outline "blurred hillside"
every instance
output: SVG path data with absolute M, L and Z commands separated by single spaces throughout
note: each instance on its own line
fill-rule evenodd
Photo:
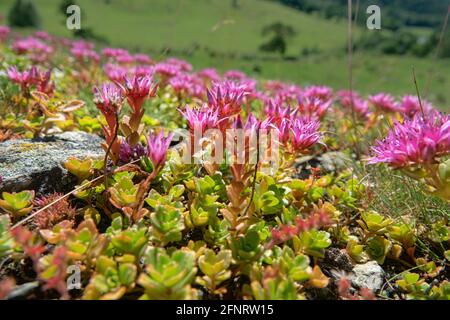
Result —
M 379 5 L 383 13 L 384 27 L 395 30 L 405 26 L 424 27 L 437 28 L 441 26 L 442 22 L 442 18 L 445 14 L 450 4 L 450 1 L 445 0 L 359 0 L 359 8 L 364 9 L 371 5 Z M 334 17 L 346 19 L 347 15 L 347 0 L 273 0 L 307 13 L 316 13 L 325 18 L 334 18 Z M 357 1 L 354 1 L 356 7 Z
M 34 2 L 41 20 L 41 28 L 53 34 L 70 37 L 74 34 L 65 27 L 65 16 L 60 8 L 63 3 L 74 2 L 81 7 L 83 35 L 92 38 L 104 46 L 121 46 L 136 52 L 147 52 L 156 60 L 169 56 L 176 56 L 189 60 L 195 68 L 216 67 L 221 71 L 238 68 L 253 76 L 265 79 L 276 78 L 301 84 L 317 83 L 344 89 L 347 85 L 347 61 L 346 52 L 347 24 L 343 17 L 325 17 L 321 14 L 302 11 L 273 0 L 75 0 L 40 0 Z M 431 38 L 440 18 L 441 24 L 446 12 L 432 13 L 435 22 L 418 24 L 404 23 L 400 30 L 414 35 L 414 40 L 388 28 L 373 32 L 362 27 L 355 28 L 356 51 L 354 59 L 355 88 L 366 94 L 384 90 L 398 94 L 415 93 L 411 73 L 414 65 L 421 85 L 429 84 L 429 98 L 445 106 L 450 105 L 450 64 L 448 59 L 433 60 L 435 44 L 425 58 L 419 57 L 410 50 L 400 50 L 392 55 L 385 55 L 386 51 L 401 48 L 400 44 L 410 41 L 407 45 L 412 48 L 416 41 L 424 42 Z M 260 49 L 265 45 L 279 44 L 280 25 L 283 30 L 292 29 L 293 33 L 283 39 L 286 51 L 267 52 Z M 1 0 L 0 5 L 0 15 L 6 19 L 9 11 L 16 0 Z M 341 12 L 346 10 L 342 0 L 314 0 L 310 3 L 338 3 Z M 358 21 L 365 21 L 365 11 L 361 5 Z M 390 1 L 400 6 L 404 1 Z M 408 2 L 406 8 L 417 8 Z M 29 28 L 20 32 L 33 32 Z M 378 43 L 384 43 L 387 47 L 380 47 Z M 430 2 L 422 0 L 421 4 Z

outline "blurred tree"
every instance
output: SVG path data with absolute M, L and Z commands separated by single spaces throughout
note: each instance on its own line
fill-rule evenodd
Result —
M 39 16 L 38 12 L 35 6 L 34 1 L 28 0 L 16 0 L 10 10 L 8 16 L 8 22 L 10 26 L 15 27 L 28 27 L 39 28 L 41 24 L 41 20 Z
M 287 41 L 291 38 L 296 34 L 295 30 L 289 25 L 284 24 L 279 22 L 277 22 L 270 25 L 264 27 L 262 31 L 263 36 L 273 35 L 266 43 L 262 44 L 259 48 L 261 51 L 270 52 L 278 52 L 283 55 L 286 53 L 287 47 Z

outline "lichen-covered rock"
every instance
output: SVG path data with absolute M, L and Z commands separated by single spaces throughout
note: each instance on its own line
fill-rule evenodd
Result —
M 367 288 L 375 292 L 379 290 L 383 286 L 385 272 L 377 262 L 373 261 L 370 261 L 364 264 L 360 264 L 356 265 L 353 269 L 353 273 L 349 277 L 353 284 L 354 285 L 359 288 Z
M 83 132 L 65 132 L 63 133 L 38 139 L 32 139 L 10 140 L 0 144 L 0 191 L 18 191 L 26 189 L 32 189 L 39 193 L 47 193 L 56 191 L 61 192 L 67 192 L 74 186 L 75 180 L 68 173 L 63 164 L 69 157 L 74 156 L 80 158 L 92 157 L 97 158 L 104 156 L 104 152 L 100 145 L 102 141 L 100 137 Z

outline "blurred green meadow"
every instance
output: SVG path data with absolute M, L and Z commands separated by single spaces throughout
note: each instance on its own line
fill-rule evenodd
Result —
M 348 70 L 346 49 L 347 33 L 347 24 L 345 20 L 325 19 L 315 14 L 307 14 L 268 0 L 105 0 L 101 1 L 75 0 L 81 8 L 82 28 L 92 31 L 94 35 L 104 39 L 103 46 L 123 47 L 136 52 L 148 53 L 155 59 L 162 59 L 168 56 L 175 56 L 189 60 L 196 68 L 215 67 L 220 71 L 231 69 L 240 69 L 260 79 L 279 79 L 304 85 L 317 84 L 327 85 L 337 89 L 348 87 Z M 415 68 L 421 93 L 446 111 L 450 108 L 450 59 L 419 58 L 409 55 L 395 56 L 366 51 L 356 51 L 354 58 L 354 88 L 365 94 L 386 91 L 395 94 L 416 94 L 411 68 Z M 35 3 L 42 21 L 42 29 L 57 35 L 70 37 L 73 33 L 65 27 L 65 17 L 57 0 L 40 0 Z M 277 22 L 291 26 L 295 33 L 287 43 L 285 55 L 261 52 L 258 48 L 269 39 L 262 34 L 263 28 Z M 370 32 L 388 33 L 392 31 L 356 28 L 353 35 L 355 39 Z M 1 0 L 0 5 L 0 14 L 5 17 L 15 0 Z M 410 27 L 409 31 L 422 35 L 431 32 L 426 28 Z M 366 19 L 361 14 L 358 19 Z

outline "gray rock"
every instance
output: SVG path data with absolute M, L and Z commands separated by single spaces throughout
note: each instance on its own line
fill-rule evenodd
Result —
M 345 153 L 341 152 L 328 152 L 321 155 L 318 160 L 320 161 L 320 167 L 326 172 L 338 172 L 347 169 L 352 164 L 351 160 Z
M 350 273 L 349 279 L 352 281 L 353 285 L 359 288 L 366 288 L 370 289 L 374 292 L 378 291 L 383 285 L 385 272 L 377 262 L 373 261 L 370 261 L 364 264 L 359 264 L 354 267 L 351 275 Z
M 102 138 L 83 132 L 65 132 L 44 138 L 34 139 L 9 140 L 0 144 L 0 191 L 20 191 L 26 189 L 30 189 L 34 190 L 38 193 L 61 192 L 68 192 L 75 184 L 75 179 L 68 174 L 67 170 L 63 167 L 63 163 L 71 156 L 82 158 L 90 157 L 95 158 L 100 158 L 105 154 L 101 146 Z

